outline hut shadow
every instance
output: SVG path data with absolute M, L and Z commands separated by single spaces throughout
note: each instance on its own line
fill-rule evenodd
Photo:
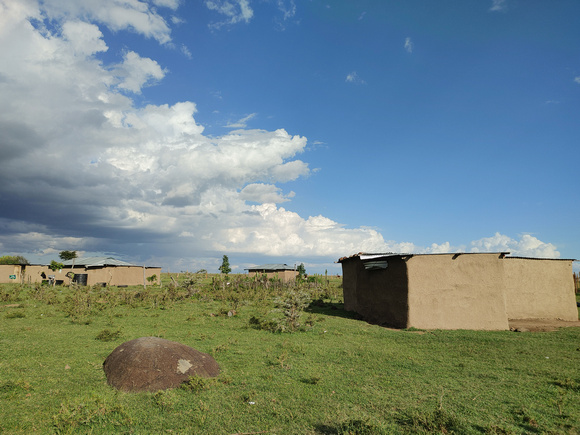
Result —
M 371 325 L 375 325 L 384 328 L 394 330 L 410 332 L 424 333 L 425 330 L 414 328 L 407 328 L 399 324 L 388 322 L 382 323 L 370 321 L 357 312 L 344 310 L 344 303 L 338 303 L 326 302 L 319 299 L 312 301 L 305 311 L 311 313 L 350 319 L 363 321 Z
M 356 320 L 363 320 L 363 317 L 359 313 L 344 310 L 344 304 L 340 303 L 326 302 L 322 300 L 313 300 L 307 308 L 306 311 L 310 313 L 344 318 Z

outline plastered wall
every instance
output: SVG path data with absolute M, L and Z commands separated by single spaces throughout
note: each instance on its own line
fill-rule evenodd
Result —
M 451 329 L 504 330 L 509 328 L 509 319 L 558 319 L 572 321 L 578 320 L 572 273 L 572 261 L 505 257 L 498 253 L 479 253 L 475 254 L 435 254 L 429 255 L 387 256 L 388 268 L 383 270 L 366 270 L 359 256 L 340 259 L 343 269 L 343 290 L 345 310 L 358 312 L 369 322 L 398 327 L 413 327 L 423 329 Z
M 290 281 L 295 280 L 298 275 L 298 272 L 294 270 L 282 270 L 284 271 L 269 272 L 265 273 L 261 272 L 250 272 L 249 275 L 254 276 L 260 276 L 265 274 L 268 279 L 278 279 L 282 280 L 282 282 L 286 283 Z
M 0 283 L 21 283 L 21 265 L 0 265 Z M 16 276 L 16 279 L 10 279 L 10 276 Z
M 76 274 L 87 274 L 87 285 L 90 286 L 101 283 L 105 283 L 112 286 L 127 285 L 144 285 L 144 280 L 156 274 L 156 280 L 152 283 L 146 281 L 146 285 L 153 284 L 159 285 L 161 274 L 161 268 L 150 267 L 146 268 L 135 266 L 123 266 L 96 268 L 75 267 L 74 269 L 69 268 L 65 268 L 61 270 L 53 271 L 46 266 L 38 265 L 14 266 L 0 265 L 0 283 L 6 283 L 10 282 L 15 283 L 38 283 L 48 279 L 48 276 L 54 276 L 56 281 L 61 281 L 65 284 L 69 284 L 70 280 L 66 275 L 70 271 Z M 9 275 L 17 275 L 17 280 L 10 280 Z
M 509 319 L 524 319 L 535 318 L 558 319 L 570 321 L 578 321 L 578 314 L 575 297 L 572 267 L 572 260 L 527 259 L 506 257 L 503 262 L 505 274 L 505 286 L 507 315 Z
M 504 292 L 504 274 L 503 263 L 498 254 L 483 254 L 471 255 L 444 254 L 440 255 L 424 255 L 414 256 L 406 260 L 409 280 L 409 315 L 408 326 L 427 329 L 454 329 L 499 330 L 509 329 Z

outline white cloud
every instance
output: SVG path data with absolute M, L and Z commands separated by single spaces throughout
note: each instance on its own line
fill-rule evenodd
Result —
M 181 52 L 189 59 L 192 59 L 193 57 L 191 52 L 187 46 L 183 44 L 180 47 Z
M 374 252 L 384 247 L 385 243 L 382 237 L 376 230 L 363 228 L 355 229 L 347 229 L 335 222 L 322 216 L 311 217 L 304 219 L 296 213 L 277 207 L 273 204 L 253 205 L 249 215 L 236 227 L 225 229 L 219 238 L 223 241 L 216 248 L 232 252 L 247 252 L 271 256 L 321 256 L 336 257 L 341 256 L 345 253 L 355 253 L 361 251 Z
M 140 93 L 143 86 L 151 84 L 164 78 L 166 70 L 162 69 L 157 62 L 151 59 L 141 57 L 133 51 L 130 51 L 125 53 L 123 62 L 116 67 L 116 76 L 122 79 L 118 86 L 120 88 L 138 94 Z
M 296 5 L 294 1 L 295 0 L 286 1 L 282 0 L 278 0 L 277 3 L 278 9 L 282 12 L 284 21 L 288 20 L 292 18 L 296 15 Z
M 225 16 L 227 20 L 211 23 L 209 27 L 218 29 L 225 25 L 232 25 L 241 22 L 249 23 L 253 16 L 253 11 L 249 4 L 249 0 L 206 0 L 205 3 L 207 8 L 215 11 Z
M 3 165 L 0 175 L 0 243 L 4 252 L 33 253 L 41 259 L 65 248 L 93 252 L 121 252 L 139 257 L 145 252 L 156 252 L 150 259 L 210 258 L 215 251 L 278 256 L 292 255 L 334 259 L 359 252 L 440 252 L 453 249 L 447 241 L 424 248 L 409 242 L 385 241 L 376 228 L 348 228 L 322 215 L 305 218 L 275 204 L 290 201 L 295 192 L 286 192 L 278 184 L 309 176 L 312 170 L 298 156 L 306 150 L 307 139 L 280 129 L 274 131 L 238 129 L 219 137 L 208 136 L 195 120 L 196 106 L 192 101 L 138 106 L 132 97 L 145 86 L 164 79 L 165 72 L 157 62 L 128 49 L 121 64 L 107 64 L 95 55 L 108 49 L 99 26 L 104 13 L 92 6 L 94 2 L 66 0 L 45 2 L 0 0 L 0 59 L 11 59 L 0 63 L 0 153 Z M 554 246 L 525 234 L 519 241 L 500 234 L 471 243 L 471 250 L 509 250 L 519 255 L 559 256 Z M 105 6 L 124 8 L 124 27 L 130 27 L 132 13 L 155 20 L 156 14 L 143 2 L 106 0 Z M 48 22 L 50 16 L 59 32 L 30 23 L 32 19 Z M 144 26 L 134 28 L 145 36 L 154 34 Z M 155 4 L 172 7 L 178 3 L 158 0 Z M 253 113 L 237 122 L 244 129 Z M 362 82 L 354 71 L 346 81 Z
M 284 31 L 289 23 L 297 24 L 301 21 L 296 19 L 297 8 L 294 0 L 277 0 L 278 11 L 282 13 L 281 17 L 277 16 L 274 17 L 274 22 L 276 23 L 278 30 Z
M 247 126 L 247 122 L 252 119 L 256 116 L 256 113 L 252 113 L 244 117 L 237 121 L 232 123 L 229 123 L 225 126 L 228 128 L 246 128 Z
M 108 50 L 108 48 L 102 39 L 103 35 L 96 25 L 91 24 L 79 21 L 67 21 L 62 26 L 62 34 L 65 40 L 70 41 L 70 49 L 79 55 L 89 56 L 99 52 L 103 52 Z
M 523 234 L 519 240 L 512 239 L 508 236 L 497 233 L 494 236 L 481 239 L 471 242 L 469 252 L 509 252 L 514 256 L 523 256 L 547 258 L 559 258 L 560 254 L 557 250 L 556 246 L 550 243 L 546 243 L 528 234 Z
M 180 0 L 152 0 L 153 4 L 160 7 L 166 7 L 175 10 L 177 9 L 180 3 Z
M 506 0 L 492 0 L 492 5 L 489 10 L 495 12 L 502 11 L 507 7 L 506 2 Z
M 576 77 L 575 78 L 574 80 L 575 82 L 580 84 L 580 76 Z
M 241 190 L 240 194 L 240 198 L 245 201 L 250 201 L 260 203 L 279 203 L 288 201 L 295 196 L 295 192 L 291 192 L 286 195 L 282 194 L 282 189 L 274 185 L 261 183 L 254 183 L 248 185 Z
M 410 37 L 407 37 L 405 40 L 404 46 L 405 50 L 409 53 L 412 53 L 413 51 L 414 45 Z
M 170 29 L 162 16 L 146 2 L 138 0 L 47 0 L 42 2 L 42 8 L 48 18 L 53 20 L 62 21 L 78 19 L 84 21 L 95 21 L 104 25 L 114 31 L 129 30 L 157 40 L 161 43 L 167 43 L 171 41 Z M 155 0 L 153 4 L 174 9 L 178 6 L 178 0 Z M 37 3 L 30 0 L 30 4 Z
M 348 74 L 347 75 L 345 81 L 349 83 L 362 84 L 366 84 L 366 82 L 359 77 L 356 71 L 354 71 Z

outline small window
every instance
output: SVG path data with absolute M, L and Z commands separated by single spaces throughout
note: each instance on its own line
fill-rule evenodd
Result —
M 387 260 L 380 260 L 376 261 L 367 261 L 363 263 L 365 268 L 365 270 L 382 270 L 387 269 L 388 265 L 388 264 Z

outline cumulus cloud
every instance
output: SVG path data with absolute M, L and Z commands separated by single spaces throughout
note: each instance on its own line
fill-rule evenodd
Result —
M 148 58 L 143 58 L 133 51 L 130 51 L 125 53 L 123 62 L 117 66 L 116 75 L 122 80 L 117 87 L 137 94 L 141 93 L 141 88 L 160 80 L 165 76 L 166 70 L 162 69 L 156 61 Z
M 282 189 L 274 185 L 261 183 L 255 183 L 245 186 L 241 191 L 240 198 L 245 201 L 249 201 L 261 203 L 279 203 L 288 201 L 295 196 L 295 192 L 290 192 L 286 195 L 282 193 Z
M 576 77 L 575 77 L 574 81 L 579 84 L 580 84 L 580 76 Z
M 373 229 L 362 228 L 354 229 L 347 229 L 342 225 L 322 216 L 310 216 L 306 220 L 296 213 L 277 206 L 273 204 L 252 205 L 249 215 L 242 219 L 237 227 L 224 229 L 220 238 L 222 242 L 215 248 L 235 252 L 249 252 L 262 254 L 270 256 L 324 256 L 337 257 L 347 252 L 353 253 L 362 251 L 375 252 L 383 250 L 387 245 L 380 233 Z
M 49 262 L 62 248 L 90 252 L 123 253 L 130 257 L 176 265 L 186 261 L 207 268 L 216 252 L 248 253 L 254 255 L 335 258 L 359 252 L 440 252 L 454 249 L 447 242 L 420 248 L 409 242 L 386 241 L 376 228 L 349 228 L 322 215 L 305 217 L 279 206 L 295 196 L 279 185 L 312 174 L 308 164 L 299 157 L 307 148 L 307 138 L 281 130 L 245 129 L 253 113 L 229 126 L 237 128 L 222 136 L 208 136 L 195 118 L 197 106 L 190 101 L 139 106 L 133 98 L 146 87 L 163 80 L 167 71 L 156 61 L 127 48 L 121 63 L 108 64 L 97 56 L 108 49 L 101 26 L 122 30 L 129 29 L 162 42 L 169 42 L 169 29 L 147 2 L 106 0 L 100 9 L 88 0 L 15 1 L 0 0 L 0 59 L 12 60 L 0 63 L 0 150 L 3 165 L 0 177 L 0 246 L 5 253 L 33 253 Z M 527 235 L 516 241 L 500 234 L 472 243 L 471 250 L 509 250 L 520 255 L 559 255 L 554 246 Z M 154 0 L 152 4 L 174 10 L 178 1 Z M 224 7 L 228 3 L 241 7 L 248 2 L 213 2 Z M 359 80 L 355 72 L 348 81 Z M 107 6 L 118 11 L 103 11 Z
M 557 250 L 556 246 L 550 243 L 546 243 L 541 241 L 535 237 L 528 234 L 523 234 L 519 240 L 514 239 L 496 232 L 494 236 L 471 242 L 469 252 L 509 252 L 514 256 L 524 256 L 546 258 L 559 258 L 560 254 Z
M 101 0 L 97 2 L 93 0 L 48 0 L 41 3 L 43 13 L 51 20 L 62 21 L 72 20 L 93 21 L 104 25 L 114 31 L 129 30 L 157 40 L 161 43 L 171 42 L 170 29 L 164 18 L 153 8 L 147 2 L 138 0 Z M 180 3 L 176 0 L 154 0 L 155 6 L 176 9 Z M 35 1 L 28 1 L 28 5 L 35 5 Z M 9 4 L 13 1 L 3 0 Z

